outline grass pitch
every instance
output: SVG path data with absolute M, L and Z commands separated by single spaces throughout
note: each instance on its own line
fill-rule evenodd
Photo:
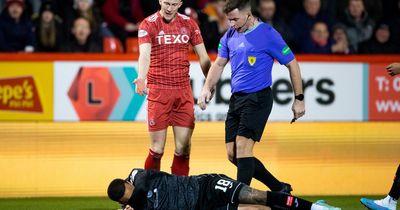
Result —
M 115 210 L 119 208 L 118 204 L 104 197 L 74 197 L 70 198 L 20 198 L 0 199 L 0 210 Z M 340 207 L 344 210 L 361 210 L 366 209 L 359 201 L 362 196 L 312 196 L 314 197 L 307 196 L 303 197 L 304 198 L 311 201 L 315 201 L 320 199 L 324 199 L 330 204 Z M 365 196 L 372 199 L 378 199 L 383 198 L 383 196 Z

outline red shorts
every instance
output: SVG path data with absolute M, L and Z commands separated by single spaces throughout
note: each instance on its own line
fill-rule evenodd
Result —
M 191 88 L 189 87 L 182 89 L 158 89 L 150 88 L 148 94 L 148 127 L 149 131 L 157 131 L 165 129 L 170 125 L 173 126 L 178 126 L 185 127 L 193 129 L 195 120 L 194 115 L 194 101 Z

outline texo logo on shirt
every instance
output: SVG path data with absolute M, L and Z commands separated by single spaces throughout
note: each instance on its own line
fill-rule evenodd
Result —
M 176 35 L 164 34 L 166 35 L 162 35 L 156 36 L 157 42 L 159 44 L 179 44 L 188 43 L 190 38 L 189 37 L 188 35 Z

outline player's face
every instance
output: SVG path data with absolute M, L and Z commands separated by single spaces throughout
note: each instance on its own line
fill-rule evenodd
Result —
M 133 192 L 135 188 L 131 183 L 127 182 L 125 182 L 125 189 L 123 197 L 120 199 L 119 203 L 124 204 L 128 204 L 129 201 L 132 196 Z
M 241 11 L 237 9 L 235 9 L 230 12 L 227 15 L 231 27 L 232 27 L 236 30 L 241 33 L 246 31 L 249 27 L 249 19 L 251 15 L 250 15 L 249 11 Z
M 182 0 L 159 0 L 159 1 L 161 8 L 160 12 L 163 17 L 166 21 L 171 21 L 176 15 L 178 10 L 182 4 Z

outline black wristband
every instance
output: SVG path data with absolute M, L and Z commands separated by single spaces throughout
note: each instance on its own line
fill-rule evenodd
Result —
M 304 99 L 304 95 L 302 94 L 298 94 L 300 95 L 296 95 L 295 98 L 296 100 L 303 101 Z

